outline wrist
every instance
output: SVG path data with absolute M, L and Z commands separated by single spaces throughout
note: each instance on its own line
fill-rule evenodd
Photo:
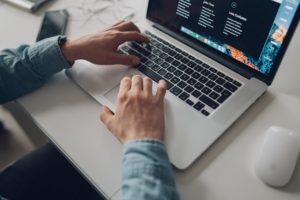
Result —
M 67 39 L 61 47 L 61 50 L 66 60 L 71 64 L 73 64 L 76 60 L 80 59 L 79 58 L 76 51 L 76 47 L 77 46 L 73 45 L 72 41 L 68 40 Z

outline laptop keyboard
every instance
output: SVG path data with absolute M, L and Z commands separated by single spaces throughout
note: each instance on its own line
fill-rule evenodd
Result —
M 137 67 L 138 70 L 152 79 L 156 82 L 160 80 L 165 80 L 169 91 L 187 104 L 206 116 L 210 115 L 234 93 L 243 85 L 241 83 L 220 71 L 176 47 L 146 30 L 145 34 L 150 38 L 150 44 L 145 44 L 134 42 L 127 43 L 119 49 L 119 53 L 135 55 L 141 59 L 141 63 Z

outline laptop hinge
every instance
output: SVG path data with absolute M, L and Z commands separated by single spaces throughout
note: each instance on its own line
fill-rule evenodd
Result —
M 244 67 L 229 61 L 229 60 L 222 58 L 222 56 L 215 54 L 217 53 L 213 53 L 200 45 L 197 45 L 193 43 L 193 42 L 183 37 L 171 30 L 158 24 L 155 24 L 154 22 L 153 27 L 167 34 L 185 44 L 199 52 L 205 55 L 223 65 L 227 67 L 244 77 L 248 79 L 252 78 L 254 75 L 254 73 L 253 73 L 248 70 L 243 69 Z

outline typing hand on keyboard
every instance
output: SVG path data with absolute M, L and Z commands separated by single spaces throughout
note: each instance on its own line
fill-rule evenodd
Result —
M 120 53 L 134 55 L 140 58 L 140 63 L 136 65 L 137 69 L 156 82 L 163 80 L 167 83 L 167 87 L 170 92 L 186 103 L 197 111 L 201 112 L 203 115 L 208 116 L 223 104 L 242 84 L 237 81 L 191 55 L 185 52 L 148 31 L 144 32 L 149 38 L 150 42 L 149 44 L 145 44 L 137 42 L 132 42 L 122 46 L 119 50 Z

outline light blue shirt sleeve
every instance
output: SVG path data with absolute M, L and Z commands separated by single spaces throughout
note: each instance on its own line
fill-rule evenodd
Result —
M 178 200 L 180 199 L 172 169 L 165 147 L 163 143 L 157 140 L 138 140 L 127 143 L 124 147 L 123 155 L 122 180 L 122 200 L 131 200 L 135 199 L 144 200 Z
M 16 49 L 7 49 L 0 51 L 0 104 L 13 100 L 21 96 L 31 92 L 43 85 L 48 78 L 52 75 L 62 70 L 62 69 L 69 68 L 70 64 L 66 61 L 61 51 L 58 43 L 59 37 L 53 37 L 39 42 L 31 46 L 27 45 L 22 45 Z

